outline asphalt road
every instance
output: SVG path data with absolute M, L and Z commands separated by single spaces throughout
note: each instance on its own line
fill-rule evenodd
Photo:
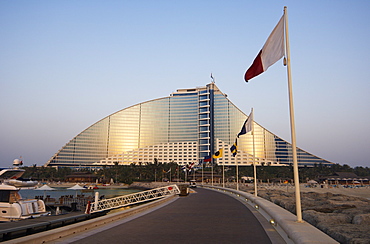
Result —
M 246 206 L 236 199 L 222 193 L 210 190 L 200 188 L 196 188 L 196 193 L 192 193 L 185 197 L 181 197 L 175 201 L 159 209 L 125 223 L 119 224 L 108 229 L 97 230 L 86 235 L 81 235 L 73 240 L 65 241 L 65 243 L 93 244 L 96 243 L 157 243 L 249 243 L 253 244 L 266 243 L 281 243 L 281 241 L 271 241 L 265 230 L 269 228 L 270 236 L 272 230 L 266 224 L 264 229 L 261 224 L 250 210 Z

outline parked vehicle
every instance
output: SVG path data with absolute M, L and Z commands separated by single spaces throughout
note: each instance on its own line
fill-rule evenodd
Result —
M 192 188 L 196 188 L 197 186 L 196 181 L 194 180 L 190 180 L 190 184 L 189 187 Z

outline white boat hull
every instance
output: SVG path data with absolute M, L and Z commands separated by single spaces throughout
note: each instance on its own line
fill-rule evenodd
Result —
M 45 203 L 41 200 L 34 199 L 30 199 L 28 200 L 20 200 L 19 202 L 13 203 L 6 203 L 0 202 L 0 221 L 9 221 L 23 219 L 38 217 L 45 216 L 50 214 L 50 212 L 46 212 Z
M 28 180 L 29 181 L 13 180 L 8 180 L 6 183 L 13 186 L 18 187 L 33 187 L 37 185 L 38 183 L 38 181 L 34 181 Z
M 44 201 L 37 199 L 22 199 L 19 193 L 18 194 L 19 189 L 13 186 L 1 184 L 0 187 L 0 221 L 8 221 L 38 217 L 51 214 L 50 212 L 46 212 L 46 209 Z

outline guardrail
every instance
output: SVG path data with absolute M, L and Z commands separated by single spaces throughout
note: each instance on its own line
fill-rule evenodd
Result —
M 181 193 L 177 185 L 168 185 L 170 186 L 161 187 L 149 190 L 131 194 L 113 198 L 107 199 L 98 200 L 99 198 L 97 194 L 95 197 L 95 202 L 88 202 L 85 213 L 87 214 L 99 212 L 122 207 L 130 205 L 135 204 L 141 203 L 158 199 L 163 198 L 166 196 L 178 194 Z
M 310 244 L 314 243 L 321 244 L 338 244 L 338 242 L 333 239 L 329 236 L 324 233 L 307 222 L 299 223 L 296 220 L 296 216 L 290 212 L 271 202 L 267 200 L 253 195 L 245 192 L 239 191 L 233 189 L 207 185 L 203 187 L 222 191 L 226 193 L 234 194 L 238 198 L 251 206 L 259 212 L 271 225 L 281 236 L 287 243 L 302 244 Z

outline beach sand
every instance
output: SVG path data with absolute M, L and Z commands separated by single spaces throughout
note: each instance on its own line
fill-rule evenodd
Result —
M 310 192 L 325 193 L 329 192 L 333 194 L 341 194 L 350 196 L 359 197 L 365 198 L 370 200 L 370 187 L 366 186 L 367 187 L 351 188 L 346 188 L 342 187 L 338 188 L 315 188 L 301 187 L 300 191 L 303 192 Z
M 349 196 L 365 198 L 370 200 L 370 186 L 347 188 L 343 186 L 335 187 L 324 185 L 322 189 L 320 185 L 318 185 L 315 187 L 309 187 L 309 185 L 301 183 L 300 186 L 300 192 L 304 193 L 305 192 L 328 193 L 337 194 L 341 194 Z M 296 191 L 294 185 L 288 184 L 271 184 L 263 183 L 257 185 L 258 189 L 265 190 L 263 189 L 270 190 L 274 190 L 274 189 L 292 193 Z M 254 183 L 239 183 L 239 190 L 247 192 L 254 192 Z M 236 189 L 236 183 L 226 183 L 224 187 Z M 213 184 L 216 186 L 222 186 L 222 184 Z M 200 185 L 202 183 L 197 183 Z
M 353 188 L 347 188 L 343 186 L 335 187 L 331 187 L 323 186 L 323 188 L 321 188 L 321 186 L 314 187 L 310 187 L 309 188 L 307 184 L 300 184 L 300 192 L 309 192 L 324 193 L 341 194 L 349 196 L 365 198 L 370 200 L 370 186 L 361 187 Z M 270 186 L 262 185 L 259 187 L 269 189 L 277 189 L 285 191 L 294 192 L 296 187 L 292 186 Z

